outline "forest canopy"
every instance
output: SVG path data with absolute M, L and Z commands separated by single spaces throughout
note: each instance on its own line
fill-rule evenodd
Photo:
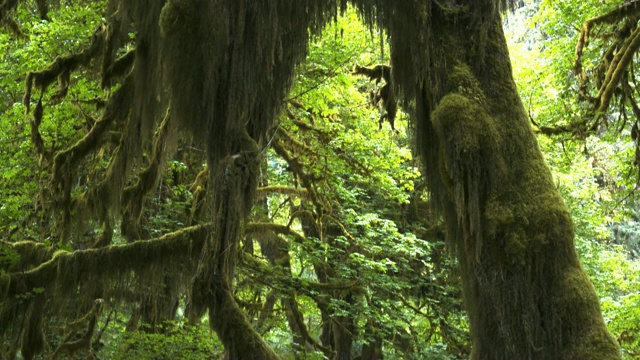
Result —
M 0 293 L 0 358 L 201 359 L 410 359 L 573 358 L 634 358 L 640 355 L 640 217 L 635 192 L 639 180 L 640 138 L 636 67 L 640 10 L 639 1 L 462 1 L 442 2 L 328 1 L 238 1 L 236 5 L 191 1 L 5 1 L 0 3 Z M 594 336 L 583 334 L 581 327 L 592 320 Z

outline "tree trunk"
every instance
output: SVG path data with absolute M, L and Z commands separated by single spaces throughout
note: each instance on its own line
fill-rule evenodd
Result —
M 594 289 L 580 265 L 575 251 L 572 221 L 545 164 L 513 81 L 509 55 L 498 12 L 490 1 L 469 0 L 442 2 L 402 2 L 388 18 L 395 78 L 401 92 L 415 100 L 415 121 L 418 146 L 424 161 L 430 190 L 445 219 L 449 245 L 454 249 L 461 267 L 465 304 L 469 314 L 473 350 L 471 359 L 620 359 L 618 346 L 605 327 Z
M 349 313 L 342 316 L 332 316 L 332 324 L 333 344 L 336 355 L 335 360 L 350 360 L 351 356 L 353 341 L 356 336 L 357 332 L 356 322 L 354 316 Z M 336 293 L 333 294 L 334 298 L 339 299 L 350 305 L 355 304 L 356 298 L 352 292 L 349 292 L 345 295 L 341 296 Z
M 365 338 L 373 339 L 368 343 L 363 344 L 362 351 L 360 356 L 360 360 L 383 360 L 383 340 L 380 334 L 377 333 L 375 328 L 376 326 L 376 321 L 371 319 L 370 318 L 365 327 Z
M 204 255 L 193 283 L 191 300 L 195 318 L 206 307 L 209 311 L 210 325 L 224 345 L 227 357 L 232 360 L 255 359 L 280 359 L 277 355 L 253 328 L 244 314 L 233 298 L 232 283 L 238 252 L 238 245 L 241 234 L 241 225 L 251 209 L 251 203 L 247 199 L 251 199 L 257 185 L 259 146 L 245 133 L 230 137 L 239 141 L 232 146 L 233 154 L 224 158 L 215 171 L 212 178 L 213 188 L 217 190 L 212 200 L 214 228 L 207 241 L 203 250 Z

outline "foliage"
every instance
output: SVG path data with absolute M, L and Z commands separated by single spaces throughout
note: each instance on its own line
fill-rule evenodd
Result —
M 350 318 L 357 324 L 356 329 L 367 329 L 373 324 L 372 331 L 356 331 L 351 334 L 354 344 L 366 344 L 384 338 L 386 357 L 405 357 L 416 351 L 445 341 L 458 354 L 465 353 L 465 324 L 461 309 L 456 277 L 446 273 L 452 269 L 449 257 L 444 253 L 442 234 L 437 235 L 438 222 L 408 217 L 411 207 L 427 208 L 417 167 L 403 133 L 408 125 L 402 115 L 396 125 L 401 131 L 397 134 L 386 124 L 378 131 L 378 110 L 367 105 L 369 92 L 375 84 L 350 74 L 353 63 L 373 64 L 377 45 L 351 12 L 326 29 L 324 37 L 311 45 L 311 51 L 294 88 L 287 110 L 273 136 L 274 152 L 270 153 L 265 183 L 274 188 L 304 188 L 306 195 L 300 197 L 275 193 L 269 196 L 265 208 L 258 208 L 259 213 L 266 213 L 273 223 L 288 226 L 305 235 L 300 238 L 287 236 L 285 245 L 291 255 L 290 269 L 265 279 L 281 294 L 294 293 L 302 312 L 309 315 L 309 329 L 322 329 L 324 316 Z M 315 281 L 355 282 L 351 297 L 334 291 L 325 292 L 312 288 Z M 266 278 L 251 267 L 248 274 L 241 269 L 244 276 Z M 266 336 L 267 340 L 281 339 L 277 332 Z M 300 213 L 312 214 L 313 226 Z M 255 300 L 256 291 L 254 287 L 246 296 Z M 336 297 L 325 303 L 326 295 Z M 401 342 L 410 344 L 402 350 Z M 321 273 L 331 274 L 323 280 Z
M 0 197 L 2 201 L 0 208 L 0 231 L 6 239 L 21 240 L 26 238 L 39 239 L 48 231 L 36 227 L 38 216 L 42 215 L 42 209 L 38 202 L 38 182 L 46 181 L 47 175 L 38 165 L 38 159 L 30 143 L 30 130 L 22 100 L 24 89 L 24 79 L 27 73 L 46 66 L 56 58 L 81 49 L 86 46 L 86 41 L 101 22 L 101 10 L 104 6 L 104 2 L 96 1 L 89 4 L 77 4 L 64 7 L 52 14 L 52 21 L 37 20 L 34 16 L 35 9 L 30 6 L 20 7 L 17 15 L 21 20 L 22 31 L 28 36 L 24 40 L 6 32 L 0 32 L 0 128 Z M 94 110 L 89 106 L 83 106 L 82 103 L 96 96 L 96 82 L 90 78 L 76 78 L 77 84 L 71 89 L 69 100 L 55 107 L 54 111 L 45 114 L 41 130 L 45 143 L 53 149 L 60 149 L 79 139 L 80 133 L 78 129 L 85 125 L 81 114 L 94 115 Z
M 223 353 L 221 345 L 210 331 L 202 326 L 192 326 L 176 321 L 170 321 L 163 325 L 161 332 L 149 332 L 142 329 L 129 332 L 118 332 L 110 334 L 110 339 L 104 339 L 105 345 L 98 353 L 105 358 L 115 360 L 134 359 L 185 359 L 202 359 L 221 358 Z
M 306 62 L 300 66 L 278 120 L 267 138 L 260 185 L 253 213 L 247 221 L 233 294 L 252 325 L 283 358 L 329 358 L 338 346 L 331 337 L 339 334 L 349 342 L 349 354 L 354 356 L 377 346 L 388 359 L 457 359 L 469 356 L 468 323 L 461 303 L 460 282 L 456 266 L 444 244 L 444 227 L 433 213 L 408 136 L 407 114 L 400 109 L 393 131 L 387 122 L 378 130 L 379 109 L 369 104 L 369 94 L 383 86 L 350 73 L 354 65 L 388 64 L 389 50 L 384 33 L 364 27 L 353 9 L 333 21 L 311 44 Z M 18 267 L 33 268 L 50 259 L 55 249 L 62 248 L 56 257 L 67 258 L 66 251 L 90 249 L 106 239 L 112 245 L 143 246 L 139 239 L 175 240 L 184 249 L 168 251 L 166 267 L 153 267 L 155 288 L 132 275 L 121 276 L 110 310 L 122 312 L 118 321 L 100 323 L 102 347 L 93 349 L 100 358 L 212 358 L 224 356 L 220 342 L 199 319 L 183 319 L 190 305 L 185 283 L 193 274 L 179 273 L 190 266 L 174 267 L 174 263 L 198 261 L 182 257 L 193 243 L 177 237 L 189 226 L 207 224 L 208 203 L 203 193 L 212 192 L 206 174 L 206 151 L 189 137 L 178 136 L 146 192 L 137 201 L 141 208 L 133 228 L 127 228 L 127 205 L 113 213 L 114 224 L 74 213 L 79 222 L 67 244 L 58 236 L 53 217 L 47 212 L 53 168 L 34 151 L 29 122 L 22 100 L 25 74 L 46 68 L 55 58 L 85 50 L 96 29 L 105 24 L 103 0 L 51 8 L 48 20 L 37 20 L 35 4 L 22 2 L 15 15 L 26 38 L 0 31 L 0 245 L 0 277 Z M 640 301 L 638 297 L 640 274 L 637 258 L 627 256 L 639 236 L 631 205 L 620 200 L 636 185 L 630 173 L 633 144 L 610 129 L 585 139 L 539 137 L 540 142 L 576 224 L 578 253 L 600 296 L 605 319 L 629 358 L 640 354 Z M 575 31 L 586 19 L 613 8 L 616 2 L 543 1 L 539 8 L 526 8 L 528 16 L 535 13 L 529 29 L 514 41 L 511 53 L 521 94 L 533 118 L 540 127 L 570 124 L 586 114 L 576 97 L 577 85 L 570 72 L 574 59 Z M 39 129 L 46 147 L 52 154 L 69 148 L 84 137 L 104 112 L 104 105 L 123 84 L 102 88 L 95 64 L 73 73 L 67 97 L 59 102 L 51 97 L 56 89 L 48 89 L 42 97 L 46 110 Z M 117 153 L 113 141 L 106 141 L 80 164 L 73 178 L 72 195 L 79 196 L 100 184 Z M 76 315 L 76 293 L 61 294 L 38 287 L 16 294 L 18 301 L 56 295 L 69 305 L 46 319 L 55 327 L 62 327 L 70 314 Z M 153 145 L 148 143 L 122 183 L 131 188 L 155 162 Z M 33 264 L 24 264 L 30 255 L 17 244 L 26 238 L 51 249 Z M 585 64 L 597 61 L 599 39 L 585 52 Z M 135 45 L 137 34 L 129 33 L 128 40 L 117 52 L 122 55 Z M 2 352 L 16 344 L 14 339 L 4 333 Z M 49 343 L 59 342 L 58 335 L 47 333 Z M 103 284 L 89 284 L 98 293 Z M 631 123 L 621 133 L 631 133 Z M 4 277 L 0 284 L 0 295 L 4 290 Z

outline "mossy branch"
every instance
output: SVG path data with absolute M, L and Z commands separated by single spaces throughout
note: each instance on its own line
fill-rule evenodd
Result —
M 133 229 L 137 229 L 140 217 L 143 209 L 144 199 L 156 186 L 161 175 L 164 166 L 167 153 L 170 146 L 168 139 L 172 131 L 170 124 L 170 111 L 168 110 L 154 137 L 153 150 L 150 163 L 140 174 L 136 183 L 124 189 L 122 197 L 122 202 L 127 209 L 125 216 L 123 218 L 123 222 L 127 222 Z M 135 235 L 135 238 L 139 238 L 139 232 L 134 230 L 132 234 L 126 234 L 124 236 Z
M 5 267 L 0 268 L 8 273 L 25 271 L 51 259 L 54 253 L 54 249 L 50 246 L 44 245 L 44 244 L 32 241 L 21 241 L 13 243 L 8 243 L 2 242 L 1 245 L 10 251 L 15 253 L 19 257 L 15 263 L 10 263 Z
M 284 129 L 279 127 L 278 131 L 278 135 L 284 138 L 289 143 L 297 150 L 299 150 L 304 153 L 310 154 L 317 155 L 316 151 L 315 151 L 310 147 L 299 140 L 297 140 L 294 136 Z
M 54 212 L 58 216 L 62 216 L 59 226 L 62 238 L 66 240 L 70 231 L 70 227 L 72 206 L 85 205 L 78 210 L 85 212 L 87 205 L 91 205 L 89 209 L 92 214 L 98 209 L 100 219 L 106 222 L 107 218 L 103 205 L 110 204 L 112 199 L 119 198 L 120 190 L 115 187 L 106 188 L 110 179 L 115 173 L 120 181 L 124 181 L 126 177 L 123 171 L 117 172 L 113 170 L 114 164 L 118 165 L 119 156 L 119 146 L 112 157 L 105 179 L 98 184 L 96 188 L 89 189 L 80 199 L 71 199 L 71 194 L 73 177 L 82 160 L 101 146 L 103 142 L 109 140 L 108 130 L 113 124 L 119 122 L 128 116 L 130 107 L 130 95 L 133 90 L 133 82 L 131 78 L 127 77 L 120 88 L 109 98 L 105 111 L 100 119 L 94 123 L 90 131 L 74 145 L 57 153 L 54 158 L 52 171 L 51 186 L 55 208 L 49 210 Z M 106 194 L 110 196 L 92 197 L 87 197 L 87 194 Z
M 316 139 L 326 146 L 330 146 L 336 156 L 352 166 L 361 173 L 367 176 L 371 176 L 371 169 L 365 164 L 338 146 L 332 145 L 332 141 L 336 138 L 337 134 L 326 131 L 315 126 L 315 121 L 313 118 L 313 114 L 319 114 L 319 112 L 310 107 L 306 107 L 302 104 L 291 99 L 288 103 L 294 107 L 302 110 L 308 113 L 311 124 L 308 124 L 301 120 L 297 119 L 293 112 L 287 109 L 287 116 L 296 127 L 305 131 L 309 131 L 315 133 Z M 335 121 L 328 117 L 324 117 L 325 121 L 330 122 Z M 303 144 L 303 148 L 310 148 L 309 146 Z M 291 136 L 285 133 L 285 137 L 290 138 Z M 283 128 L 278 128 L 278 134 L 282 129 Z
M 70 75 L 80 67 L 89 65 L 90 61 L 100 54 L 104 45 L 105 35 L 108 29 L 107 25 L 100 25 L 95 31 L 90 44 L 84 51 L 64 57 L 59 57 L 50 65 L 44 70 L 37 72 L 30 72 L 26 78 L 26 83 L 25 94 L 23 98 L 23 103 L 28 113 L 30 110 L 30 106 L 32 90 L 34 86 L 43 93 L 57 78 L 58 84 L 57 91 L 50 97 L 54 101 L 58 101 L 65 97 L 67 93 L 70 80 Z
M 592 131 L 596 128 L 591 127 L 587 128 L 587 122 L 585 121 L 573 122 L 565 125 L 553 126 L 542 126 L 537 123 L 532 117 L 529 121 L 535 126 L 534 131 L 549 136 L 553 136 L 565 134 L 571 135 L 575 136 L 579 138 L 586 138 L 587 130 Z
M 615 90 L 620 86 L 620 82 L 624 74 L 630 67 L 634 56 L 640 48 L 640 30 L 636 27 L 623 25 L 623 30 L 617 31 L 618 35 L 614 35 L 615 40 L 605 52 L 596 70 L 596 85 L 598 92 L 596 96 L 589 96 L 587 89 L 587 84 L 589 77 L 583 68 L 582 60 L 584 49 L 588 46 L 590 33 L 595 26 L 619 24 L 623 23 L 625 19 L 631 24 L 635 24 L 640 17 L 640 1 L 634 0 L 619 6 L 614 10 L 587 20 L 583 26 L 575 50 L 575 62 L 573 71 L 577 74 L 579 81 L 579 88 L 581 99 L 586 100 L 591 103 L 593 116 L 597 118 L 594 125 L 589 128 L 596 130 L 599 124 L 599 120 L 608 108 Z
M 39 164 L 42 165 L 44 161 L 47 157 L 47 153 L 42 136 L 39 131 L 39 127 L 41 123 L 43 116 L 43 110 L 42 99 L 39 99 L 38 101 L 32 117 L 29 122 L 30 126 L 30 139 L 34 147 L 34 149 L 39 158 Z
M 347 230 L 343 223 L 338 220 L 338 219 L 331 215 L 325 215 L 324 218 L 331 221 L 340 228 L 341 232 L 345 237 L 349 239 L 351 244 L 356 244 L 356 240 L 354 236 Z
M 259 199 L 264 198 L 269 195 L 276 193 L 284 195 L 293 196 L 303 199 L 307 198 L 309 192 L 305 189 L 295 188 L 287 186 L 275 185 L 272 186 L 258 187 L 256 194 L 256 198 Z
M 290 228 L 289 226 L 272 223 L 260 222 L 252 222 L 245 225 L 245 234 L 263 233 L 269 231 L 279 234 L 292 236 L 296 242 L 301 244 L 306 242 L 306 238 L 301 234 Z
M 582 74 L 582 56 L 584 48 L 588 45 L 589 41 L 590 32 L 594 26 L 599 25 L 620 23 L 624 18 L 634 18 L 640 16 L 640 1 L 637 0 L 627 2 L 613 10 L 607 13 L 588 19 L 584 24 L 582 28 L 575 52 L 576 60 L 574 67 L 575 72 L 578 74 Z
M 189 189 L 192 193 L 192 202 L 190 211 L 190 215 L 189 219 L 190 223 L 194 223 L 198 217 L 200 217 L 203 208 L 203 204 L 206 198 L 210 174 L 209 166 L 207 166 L 197 174 L 194 182 L 190 185 Z
M 598 93 L 597 97 L 599 100 L 599 106 L 597 109 L 597 113 L 602 114 L 608 109 L 614 91 L 619 85 L 624 73 L 625 73 L 632 62 L 635 54 L 637 53 L 640 48 L 640 28 L 636 28 L 629 37 L 623 44 L 622 47 L 615 56 L 608 70 L 604 81 Z
M 19 25 L 11 15 L 16 9 L 19 3 L 19 0 L 4 0 L 0 5 L 0 25 L 2 25 L 6 28 L 18 38 L 28 38 L 22 31 Z
M 291 314 L 294 321 L 297 327 L 299 333 L 305 341 L 309 343 L 317 350 L 321 350 L 327 358 L 331 359 L 335 357 L 335 352 L 328 346 L 324 346 L 320 343 L 310 334 L 308 329 L 304 321 L 304 316 L 299 309 L 298 304 L 294 296 L 290 296 L 283 300 L 286 305 L 287 309 Z
M 69 148 L 58 152 L 54 158 L 53 177 L 53 184 L 57 183 L 57 179 L 63 178 L 68 169 L 73 169 L 77 167 L 82 159 L 97 149 L 101 144 L 105 133 L 110 127 L 112 123 L 123 118 L 128 112 L 129 103 L 127 100 L 132 90 L 132 83 L 129 81 L 125 81 L 122 86 L 109 99 L 106 106 L 106 110 L 100 119 L 96 121 L 89 132 L 81 139 Z
M 370 93 L 370 102 L 372 106 L 377 107 L 380 105 L 380 109 L 384 110 L 379 119 L 379 130 L 382 129 L 382 124 L 385 119 L 388 121 L 392 129 L 395 130 L 394 123 L 398 108 L 392 76 L 391 67 L 386 65 L 378 65 L 371 67 L 366 67 L 355 64 L 353 69 L 352 74 L 357 75 L 364 75 L 368 77 L 370 81 L 375 81 L 377 86 L 382 79 L 386 82 L 383 86 Z
M 115 282 L 127 277 L 132 273 L 143 272 L 156 264 L 186 263 L 186 259 L 190 259 L 201 251 L 205 239 L 212 228 L 211 224 L 204 224 L 183 229 L 152 240 L 141 240 L 125 245 L 111 246 L 98 249 L 80 250 L 71 252 L 61 251 L 56 252 L 51 259 L 30 270 L 7 273 L 9 285 L 4 293 L 0 295 L 0 300 L 5 301 L 21 294 L 21 289 L 43 288 L 48 291 L 52 290 L 61 291 L 75 291 L 82 280 L 90 284 L 98 277 L 104 285 L 111 281 Z
M 318 194 L 313 180 L 306 174 L 302 163 L 287 150 L 282 140 L 276 139 L 272 144 L 274 151 L 285 160 L 294 174 L 300 179 L 303 185 L 307 190 L 309 194 L 309 197 L 314 205 L 317 214 L 324 214 L 324 207 L 320 200 L 319 194 Z
M 129 51 L 120 57 L 115 60 L 112 64 L 103 64 L 104 67 L 102 77 L 102 87 L 107 88 L 111 86 L 113 82 L 113 79 L 120 77 L 125 76 L 132 67 L 134 63 L 136 54 L 135 49 Z M 105 56 L 105 59 L 110 58 Z

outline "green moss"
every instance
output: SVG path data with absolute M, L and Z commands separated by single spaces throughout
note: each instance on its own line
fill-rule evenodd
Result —
M 607 359 L 617 359 L 621 358 L 615 339 L 606 331 L 606 327 L 600 315 L 599 303 L 592 285 L 584 272 L 579 266 L 566 269 L 562 283 L 563 292 L 558 292 L 555 302 L 560 317 L 570 320 L 565 324 L 562 336 L 574 340 L 562 355 L 562 359 L 584 359 L 588 360 Z M 618 354 L 617 358 L 611 354 Z
M 564 316 L 574 318 L 578 324 L 589 320 L 592 314 L 599 312 L 598 303 L 593 301 L 594 295 L 593 287 L 583 270 L 578 267 L 571 267 L 566 270 L 562 282 L 562 286 L 566 291 L 558 295 L 557 304 L 560 314 Z M 582 314 L 577 314 L 576 309 L 586 310 L 588 311 L 581 311 Z M 579 316 L 578 319 L 574 317 Z
M 454 206 L 456 214 L 455 219 L 448 219 L 450 227 L 462 227 L 463 231 L 456 235 L 450 234 L 449 239 L 453 248 L 461 251 L 467 259 L 479 259 L 483 245 L 482 213 L 485 202 L 495 192 L 496 182 L 491 180 L 505 172 L 503 161 L 499 154 L 499 136 L 489 115 L 478 100 L 482 98 L 482 93 L 478 90 L 476 82 L 469 78 L 470 73 L 465 67 L 457 66 L 455 76 L 467 85 L 456 86 L 461 92 L 452 92 L 443 97 L 431 116 L 432 127 L 440 140 L 438 166 L 445 189 L 437 189 L 432 186 L 431 191 L 449 194 L 449 200 Z
M 6 268 L 7 272 L 14 272 L 25 271 L 50 259 L 53 254 L 53 248 L 44 244 L 31 241 L 20 241 L 10 245 L 11 250 L 18 254 L 19 258 L 17 262 L 11 264 Z
M 483 92 L 475 76 L 469 67 L 460 63 L 452 67 L 452 71 L 448 75 L 446 79 L 446 85 L 444 89 L 445 93 L 452 93 L 454 92 L 464 96 L 471 100 L 475 101 L 479 104 L 486 100 Z
M 162 36 L 165 37 L 170 36 L 173 34 L 177 33 L 181 25 L 181 24 L 185 24 L 185 20 L 177 9 L 172 1 L 168 1 L 163 7 L 160 15 L 159 24 Z
M 43 330 L 43 302 L 40 298 L 40 301 L 37 301 L 30 304 L 28 313 L 26 316 L 26 323 L 21 336 L 21 353 L 25 359 L 33 359 L 35 355 L 41 353 L 45 345 Z

